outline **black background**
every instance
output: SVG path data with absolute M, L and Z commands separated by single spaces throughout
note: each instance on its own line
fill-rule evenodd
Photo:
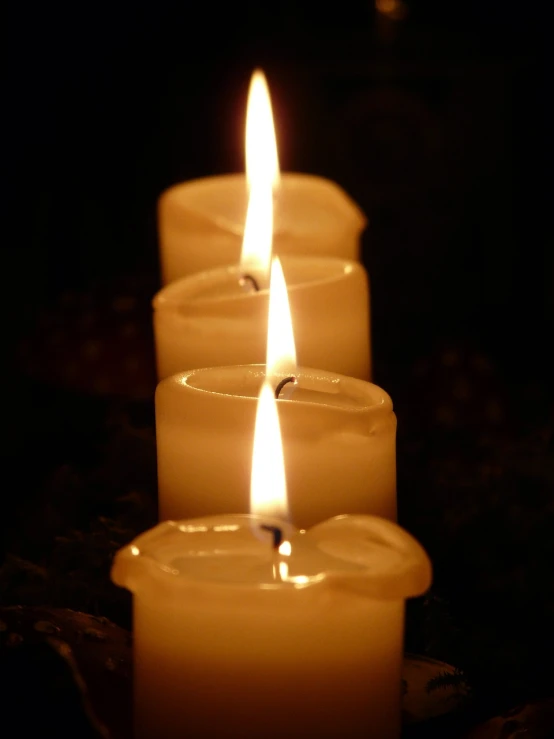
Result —
M 552 319 L 549 195 L 546 46 L 538 9 L 506 8 L 501 2 L 409 3 L 406 22 L 377 24 L 370 2 L 348 2 L 332 8 L 316 3 L 242 3 L 218 6 L 171 2 L 125 4 L 120 2 L 75 8 L 69 4 L 14 6 L 8 11 L 7 62 L 5 160 L 7 219 L 14 227 L 13 237 L 6 239 L 8 289 L 20 308 L 34 315 L 40 302 L 57 292 L 109 276 L 156 270 L 155 198 L 174 181 L 243 168 L 244 101 L 251 69 L 258 64 L 266 70 L 274 97 L 282 168 L 322 174 L 338 181 L 358 200 L 370 218 L 364 253 L 372 277 L 377 359 L 411 338 L 422 348 L 434 340 L 437 332 L 477 331 L 485 342 L 499 344 L 516 359 L 536 354 L 545 316 Z
M 256 65 L 266 70 L 272 94 L 282 169 L 317 173 L 337 181 L 358 201 L 369 218 L 363 256 L 371 278 L 375 380 L 391 393 L 399 419 L 398 454 L 400 518 L 427 546 L 435 561 L 436 588 L 423 606 L 415 607 L 408 634 L 415 647 L 464 667 L 488 709 L 550 692 L 553 680 L 542 675 L 552 657 L 554 472 L 552 457 L 552 338 L 554 334 L 551 117 L 546 18 L 540 5 L 469 2 L 406 2 L 407 17 L 398 23 L 376 13 L 369 2 L 200 4 L 159 2 L 13 5 L 6 7 L 4 114 L 3 342 L 8 347 L 3 387 L 5 551 L 55 569 L 49 554 L 52 536 L 69 527 L 91 528 L 83 519 L 103 511 L 116 485 L 152 486 L 152 459 L 140 483 L 141 465 L 130 483 L 121 470 L 124 458 L 98 430 L 126 400 L 152 397 L 151 353 L 141 355 L 141 382 L 114 393 L 94 384 L 94 367 L 75 385 L 65 380 L 64 367 L 81 346 L 73 334 L 61 342 L 64 350 L 36 348 L 50 331 L 66 329 L 85 298 L 97 304 L 138 284 L 148 346 L 150 297 L 157 288 L 156 199 L 171 183 L 243 168 L 244 113 L 249 76 Z M 66 474 L 75 476 L 76 496 L 111 479 L 96 503 L 73 503 L 66 522 L 62 512 L 41 531 L 45 506 L 67 506 Z M 33 598 L 8 577 L 1 598 L 5 604 Z M 40 592 L 54 604 L 85 608 L 78 597 Z M 115 353 L 101 369 L 113 378 L 121 373 L 121 354 Z M 117 620 L 118 611 L 99 595 L 100 609 Z M 146 409 L 137 424 L 148 427 Z

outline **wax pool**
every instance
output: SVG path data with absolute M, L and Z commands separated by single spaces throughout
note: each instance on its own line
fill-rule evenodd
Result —
M 116 555 L 111 578 L 134 594 L 134 650 L 135 736 L 139 739 L 223 738 L 268 739 L 319 737 L 323 739 L 399 739 L 400 733 L 401 672 L 403 652 L 404 599 L 427 590 L 432 572 L 426 553 L 406 532 L 390 522 L 366 516 L 341 517 L 325 522 L 303 535 L 278 521 L 252 516 L 224 516 L 166 523 L 141 536 Z M 289 556 L 278 555 L 272 548 L 272 537 L 261 525 L 279 526 L 291 546 Z
M 159 236 L 163 283 L 167 284 L 181 277 L 216 267 L 239 263 L 248 198 L 248 191 L 245 174 L 232 174 L 189 181 L 174 186 L 163 193 L 159 202 Z M 358 260 L 360 235 L 366 224 L 365 217 L 359 208 L 338 185 L 324 178 L 304 174 L 282 173 L 274 200 L 274 253 L 279 254 L 333 256 L 351 260 Z
M 298 381 L 291 394 L 284 393 L 278 404 L 287 479 L 288 498 L 291 520 L 298 527 L 305 528 L 340 513 L 366 513 L 396 520 L 396 462 L 395 451 L 396 419 L 390 397 L 376 385 L 336 374 L 313 369 L 299 368 L 295 375 Z M 186 518 L 217 513 L 248 513 L 250 497 L 250 475 L 255 418 L 259 392 L 266 375 L 266 365 L 215 368 L 192 371 L 171 377 L 160 383 L 156 392 L 156 425 L 160 519 Z M 275 386 L 284 375 L 273 377 Z

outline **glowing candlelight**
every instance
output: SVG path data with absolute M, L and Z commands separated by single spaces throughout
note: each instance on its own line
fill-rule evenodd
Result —
M 280 173 L 274 123 L 268 86 L 262 71 L 256 70 L 252 76 L 248 99 L 245 138 L 246 173 L 204 178 L 175 185 L 163 193 L 159 202 L 159 232 L 163 284 L 216 267 L 235 265 L 239 262 L 245 226 L 249 192 L 266 188 L 278 192 L 279 207 L 274 220 L 274 251 L 278 254 L 305 255 L 358 260 L 360 235 L 366 224 L 366 219 L 358 207 L 338 185 L 321 177 L 296 173 Z

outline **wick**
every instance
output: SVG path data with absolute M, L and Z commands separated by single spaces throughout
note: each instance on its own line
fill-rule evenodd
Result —
M 255 291 L 258 292 L 260 289 L 259 285 L 257 281 L 253 276 L 248 274 L 243 274 L 239 280 L 239 285 L 244 288 L 249 282 Z
M 282 542 L 283 538 L 283 534 L 281 529 L 275 526 L 261 524 L 261 528 L 273 534 L 273 549 L 277 550 Z
M 283 389 L 287 384 L 291 383 L 296 384 L 297 380 L 294 376 L 290 376 L 285 378 L 279 382 L 275 389 L 275 399 L 279 399 L 280 394 Z

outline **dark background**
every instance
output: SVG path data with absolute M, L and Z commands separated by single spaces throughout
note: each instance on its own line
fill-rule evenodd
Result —
M 406 3 L 407 20 L 395 23 L 365 2 L 346 2 L 328 9 L 320 3 L 241 3 L 220 7 L 165 2 L 97 4 L 73 10 L 69 2 L 10 8 L 5 92 L 5 162 L 7 218 L 15 233 L 3 244 L 8 253 L 9 294 L 33 318 L 41 301 L 99 279 L 157 270 L 155 204 L 158 194 L 175 181 L 243 168 L 244 105 L 249 76 L 254 65 L 264 66 L 270 81 L 276 115 L 282 168 L 319 173 L 338 181 L 360 202 L 370 219 L 364 251 L 373 282 L 373 308 L 377 359 L 409 342 L 424 347 L 440 332 L 478 332 L 485 342 L 499 343 L 515 359 L 537 353 L 538 322 L 552 317 L 549 205 L 551 177 L 548 164 L 546 40 L 539 10 L 507 7 L 501 2 Z M 23 275 L 26 299 L 19 299 Z
M 554 594 L 554 492 L 552 376 L 553 296 L 551 86 L 547 61 L 547 24 L 541 6 L 495 2 L 405 2 L 401 21 L 375 12 L 370 2 L 193 4 L 159 2 L 15 5 L 7 6 L 4 114 L 3 340 L 6 346 L 3 410 L 5 476 L 2 507 L 4 568 L 0 571 L 1 603 L 46 603 L 96 611 L 128 626 L 127 607 L 106 583 L 112 551 L 153 519 L 155 484 L 151 398 L 153 387 L 149 300 L 158 286 L 155 200 L 164 189 L 180 180 L 243 169 L 244 112 L 249 78 L 254 65 L 266 70 L 272 93 L 282 169 L 317 173 L 338 181 L 360 204 L 369 217 L 363 256 L 371 278 L 375 380 L 391 393 L 399 420 L 398 455 L 400 520 L 427 545 L 436 566 L 435 588 L 426 601 L 415 605 L 409 621 L 408 645 L 464 668 L 486 713 L 526 698 L 552 694 Z

